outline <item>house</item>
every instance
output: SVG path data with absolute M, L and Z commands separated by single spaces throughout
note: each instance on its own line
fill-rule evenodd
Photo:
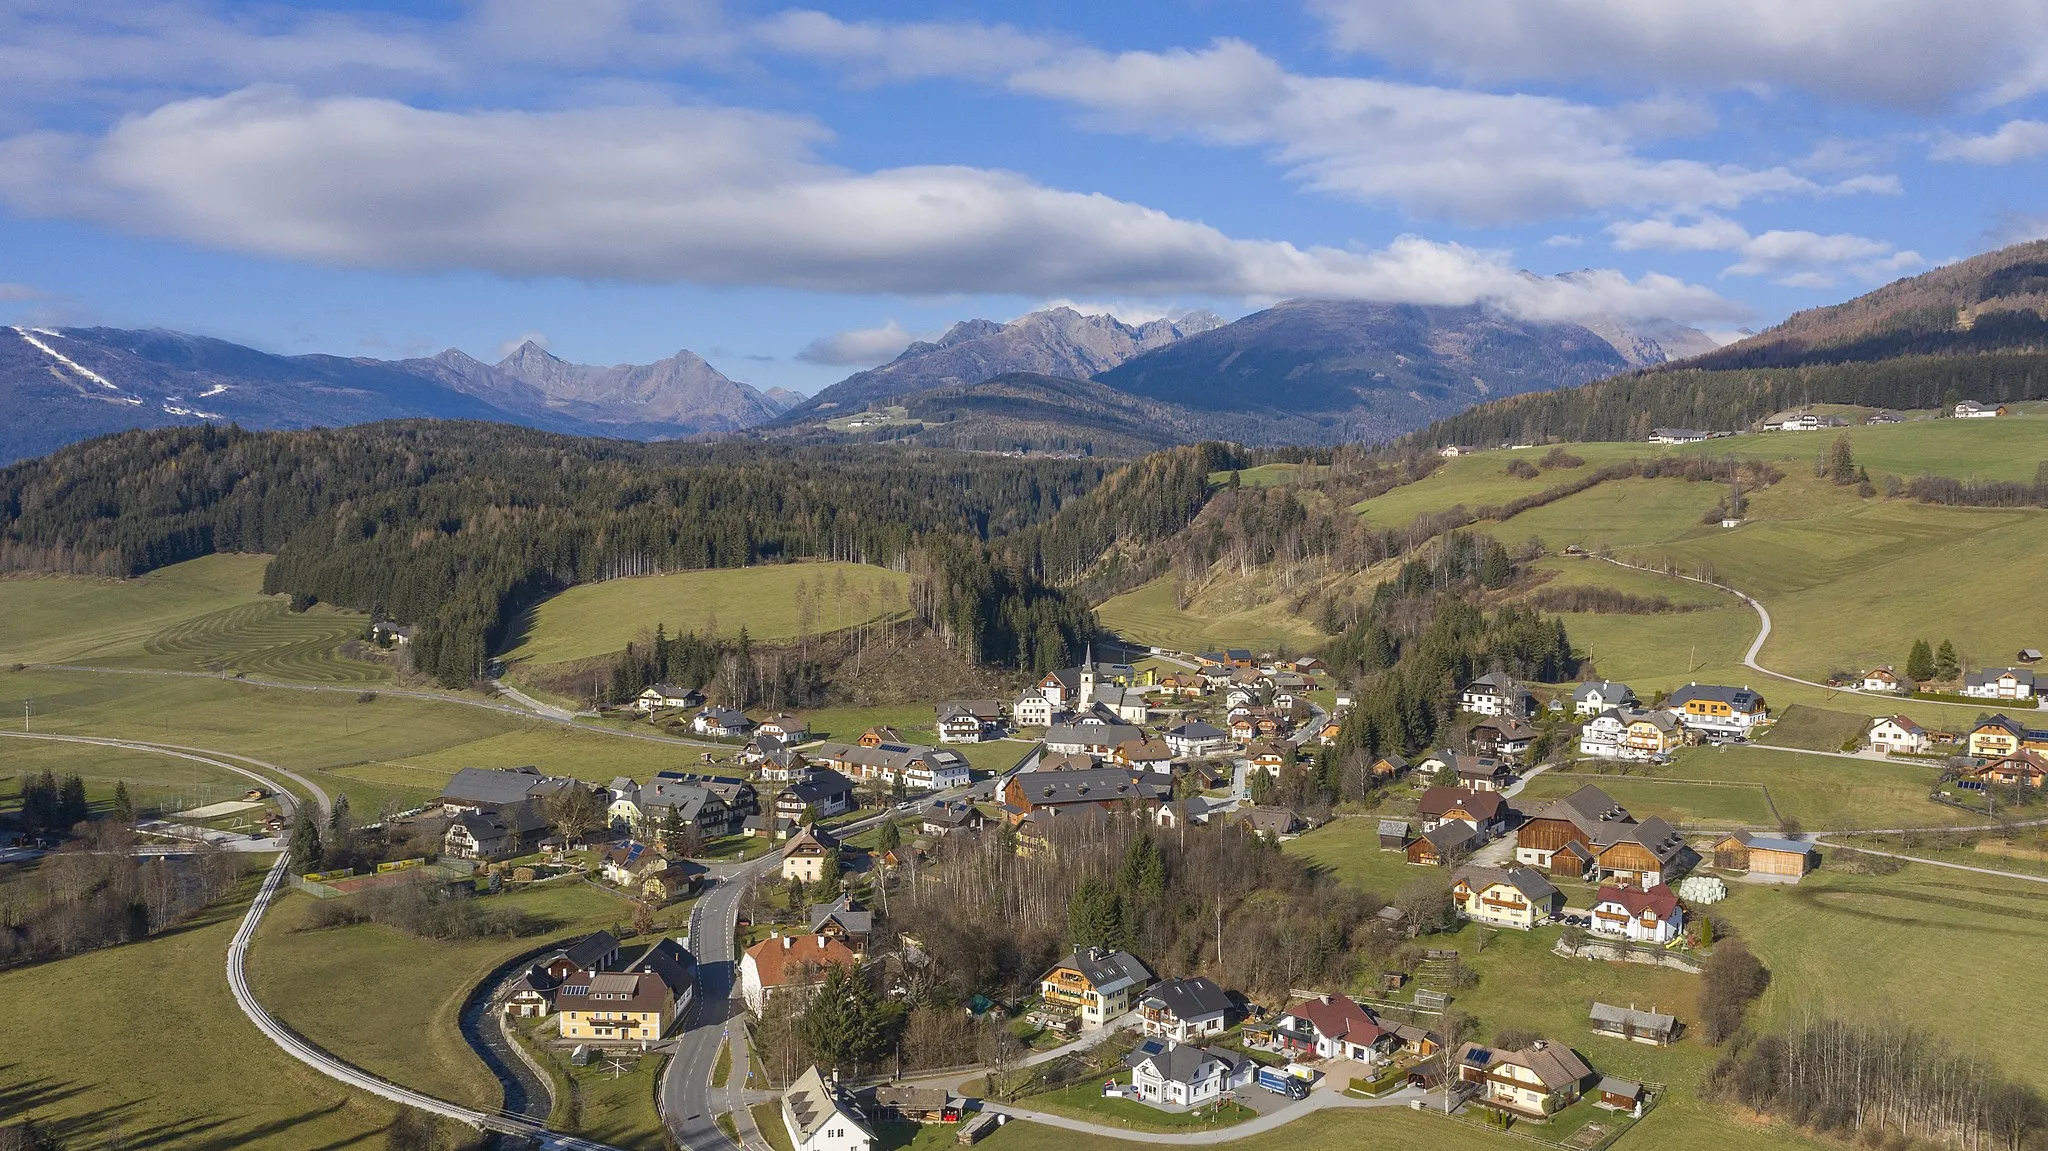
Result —
M 1446 823 L 1464 823 L 1482 843 L 1509 829 L 1515 813 L 1498 791 L 1477 791 L 1461 788 L 1433 787 L 1424 792 L 1419 805 L 1423 831 L 1428 832 Z
M 2008 415 L 2008 410 L 2004 405 L 1986 406 L 1974 400 L 1964 400 L 1955 405 L 1953 412 L 1954 418 L 1992 418 Z
M 1399 1043 L 1369 1010 L 1344 994 L 1325 994 L 1290 1005 L 1273 1025 L 1274 1042 L 1283 1052 L 1303 1056 L 1344 1059 L 1371 1065 Z
M 1475 749 L 1481 757 L 1494 757 L 1503 761 L 1518 762 L 1534 743 L 1537 734 L 1534 728 L 1519 720 L 1503 717 L 1483 720 L 1471 729 L 1470 738 Z
M 1191 721 L 1180 725 L 1168 731 L 1165 736 L 1166 743 L 1177 757 L 1196 757 L 1208 755 L 1224 747 L 1229 742 L 1229 732 L 1202 721 Z
M 1055 713 L 1055 706 L 1041 691 L 1030 691 L 1019 696 L 1012 706 L 1012 716 L 1017 727 L 1046 727 L 1052 723 Z
M 2042 660 L 2043 654 L 2040 649 L 2028 648 L 2021 648 L 2016 655 L 2016 663 L 2035 663 Z
M 1665 709 L 1684 721 L 1686 728 L 1746 735 L 1755 728 L 1769 722 L 1769 712 L 1763 697 L 1745 685 L 1739 688 L 1693 682 L 1676 690 L 1666 701 Z
M 1114 749 L 1113 760 L 1117 763 L 1135 770 L 1163 774 L 1171 774 L 1175 753 L 1167 743 L 1158 739 L 1127 740 Z
M 1478 1086 L 1477 1101 L 1512 1113 L 1543 1119 L 1576 1101 L 1592 1072 L 1590 1066 L 1568 1047 L 1539 1039 L 1525 1049 L 1518 1051 L 1495 1050 L 1468 1042 L 1460 1051 L 1458 1061 L 1460 1080 Z
M 567 789 L 586 786 L 576 779 L 543 775 L 536 767 L 525 766 L 511 769 L 461 768 L 446 784 L 439 799 L 440 805 L 450 814 L 499 809 L 532 801 L 537 805 Z
M 1157 686 L 1163 695 L 1175 698 L 1198 698 L 1206 693 L 1207 685 L 1201 676 L 1192 672 L 1176 672 L 1161 678 Z
M 1578 878 L 1584 875 L 1585 866 L 1593 857 L 1594 845 L 1612 842 L 1620 830 L 1634 823 L 1632 815 L 1598 787 L 1589 784 L 1532 812 L 1516 831 L 1515 862 Z M 1575 844 L 1578 850 L 1566 853 L 1563 865 L 1556 858 L 1559 852 Z
M 843 895 L 833 902 L 809 906 L 810 931 L 814 936 L 841 941 L 857 954 L 864 953 L 867 939 L 873 928 L 873 913 L 848 895 Z
M 1659 817 L 1614 830 L 1613 842 L 1595 845 L 1593 867 L 1598 875 L 1620 885 L 1648 888 L 1674 880 L 1689 870 L 1697 858 L 1679 832 Z
M 1574 689 L 1572 697 L 1574 714 L 1585 716 L 1594 716 L 1610 708 L 1635 706 L 1639 702 L 1632 688 L 1627 684 L 1604 680 L 1583 682 Z
M 1630 716 L 1641 713 L 1633 711 L 1624 712 L 1621 707 L 1611 707 L 1600 712 L 1581 727 L 1579 738 L 1580 754 L 1605 758 L 1620 758 L 1624 748 Z
M 1629 888 L 1610 885 L 1600 887 L 1595 894 L 1589 929 L 1594 933 L 1641 943 L 1667 944 L 1680 937 L 1683 927 L 1683 914 L 1676 895 L 1668 885 L 1661 884 L 1648 888 Z
M 1663 710 L 1624 715 L 1626 725 L 1619 753 L 1623 759 L 1648 760 L 1665 755 L 1679 747 L 1684 741 L 1685 727 L 1678 718 Z
M 1044 740 L 1047 749 L 1056 752 L 1086 752 L 1101 756 L 1109 756 L 1119 744 L 1145 738 L 1141 728 L 1120 724 L 1075 722 L 1055 724 L 1047 730 Z
M 1276 779 L 1287 762 L 1289 748 L 1278 740 L 1256 740 L 1246 747 L 1245 763 L 1249 769 L 1262 771 Z
M 810 825 L 790 839 L 784 849 L 779 875 L 785 880 L 798 879 L 806 883 L 816 883 L 828 873 L 837 874 L 839 866 L 840 843 L 830 832 Z
M 628 841 L 606 850 L 600 861 L 600 875 L 606 881 L 622 887 L 637 887 L 646 877 L 666 868 L 668 861 L 664 853 L 639 842 Z
M 580 971 L 565 978 L 554 995 L 561 1039 L 603 1042 L 637 1042 L 642 1048 L 668 1037 L 679 1022 L 693 992 L 696 962 L 675 940 L 663 938 L 619 971 Z
M 941 743 L 973 743 L 1002 737 L 1005 710 L 999 700 L 955 700 L 940 703 L 937 707 L 936 730 Z
M 1222 987 L 1206 977 L 1165 979 L 1149 988 L 1137 1003 L 1144 1035 L 1186 1043 L 1208 1035 L 1220 1034 L 1229 1027 L 1234 1009 L 1232 998 Z
M 1329 747 L 1334 746 L 1341 735 L 1342 729 L 1342 716 L 1332 716 L 1324 721 L 1314 732 L 1314 737 L 1319 746 Z
M 1380 819 L 1377 827 L 1378 845 L 1381 850 L 1405 850 L 1412 838 L 1410 826 L 1405 820 L 1395 819 Z
M 1470 453 L 1476 450 L 1457 445 L 1446 445 L 1438 448 L 1438 455 L 1443 458 L 1456 458 Z
M 1111 686 L 1098 686 L 1094 692 L 1089 706 L 1094 709 L 1106 711 L 1117 719 L 1130 724 L 1143 724 L 1150 716 L 1150 699 L 1142 689 Z
M 530 967 L 508 986 L 501 1001 L 501 1009 L 506 1016 L 514 1018 L 545 1018 L 552 1010 L 556 991 L 561 983 L 539 966 L 535 965 Z
M 1866 736 L 1867 743 L 1874 750 L 1882 753 L 1925 754 L 1931 742 L 1927 731 L 1907 716 L 1896 714 L 1874 720 Z
M 1122 810 L 1151 811 L 1171 796 L 1171 779 L 1151 773 L 1118 768 L 1097 768 L 1084 770 L 1020 772 L 1008 778 L 1001 793 L 1002 801 L 1017 813 L 1028 813 L 1040 809 L 1079 805 L 1104 805 Z
M 800 772 L 792 774 L 786 786 L 773 797 L 772 812 L 776 817 L 802 824 L 855 810 L 854 786 L 848 778 L 833 769 L 806 765 Z
M 639 786 L 629 779 L 614 780 L 610 788 L 611 802 L 608 811 L 613 827 L 637 836 L 651 836 L 671 827 L 694 827 L 707 839 L 734 834 L 756 805 L 752 786 L 737 779 L 732 787 L 717 789 L 667 773 Z M 740 803 L 728 802 L 726 795 L 732 795 Z
M 1438 825 L 1408 843 L 1405 850 L 1409 864 L 1424 866 L 1445 866 L 1451 861 L 1465 858 L 1484 842 L 1469 824 L 1459 821 L 1450 821 Z
M 801 743 L 810 740 L 809 722 L 785 713 L 776 715 L 759 723 L 754 729 L 755 733 L 771 736 L 788 744 Z
M 1050 1007 L 1071 1011 L 1086 1026 L 1100 1026 L 1126 1013 L 1154 976 L 1137 958 L 1122 950 L 1077 949 L 1040 977 L 1040 998 Z
M 756 763 L 759 777 L 763 782 L 786 783 L 793 777 L 801 774 L 810 761 L 801 753 L 791 748 L 781 746 L 761 747 L 761 753 Z M 781 741 L 772 741 L 778 745 Z
M 965 758 L 959 752 L 897 742 L 866 743 L 864 735 L 862 743 L 826 742 L 814 748 L 810 755 L 814 762 L 851 779 L 893 787 L 899 785 L 910 791 L 942 790 L 965 785 L 971 781 L 971 770 Z
M 1157 1105 L 1179 1108 L 1196 1106 L 1219 1098 L 1226 1092 L 1250 1083 L 1259 1065 L 1249 1058 L 1220 1047 L 1203 1048 L 1170 1040 L 1148 1040 L 1130 1053 L 1125 1061 L 1132 1071 L 1132 1085 L 1138 1098 Z
M 1293 838 L 1308 828 L 1308 823 L 1301 814 L 1290 808 L 1270 806 L 1250 806 L 1237 808 L 1232 814 L 1233 821 L 1250 831 L 1274 842 Z
M 1372 775 L 1375 781 L 1391 780 L 1410 771 L 1412 766 L 1403 756 L 1390 753 L 1375 760 L 1371 767 Z
M 1889 410 L 1878 410 L 1867 416 L 1865 420 L 1865 425 L 1874 426 L 1903 423 L 1902 417 L 1897 412 Z
M 825 967 L 840 966 L 851 970 L 858 967 L 859 957 L 842 941 L 814 935 L 790 936 L 777 933 L 747 949 L 740 962 L 740 978 L 742 993 L 750 1011 L 759 1016 L 770 997 L 790 991 L 802 991 L 817 983 Z
M 1796 882 L 1819 865 L 1819 853 L 1812 844 L 1779 838 L 1759 836 L 1746 831 L 1738 831 L 1721 839 L 1715 846 L 1715 866 L 1725 870 L 1746 872 L 1753 876 L 1786 879 Z
M 685 898 L 695 892 L 706 870 L 701 866 L 682 860 L 668 860 L 664 866 L 645 875 L 640 884 L 641 897 L 657 904 L 662 904 Z
M 2040 789 L 2048 779 L 2048 756 L 2029 748 L 2023 748 L 2008 755 L 1989 762 L 1972 773 L 1975 778 L 1987 784 Z
M 685 689 L 663 680 L 644 689 L 635 698 L 632 706 L 643 712 L 651 713 L 658 710 L 698 708 L 704 704 L 704 694 L 694 689 Z
M 1615 1006 L 1596 1001 L 1592 1004 L 1589 1014 L 1592 1031 L 1596 1034 L 1656 1046 L 1667 1046 L 1677 1038 L 1680 1028 L 1678 1020 L 1672 1015 Z
M 901 1084 L 882 1084 L 859 1089 L 854 1096 L 862 1113 L 876 1123 L 957 1123 L 961 1120 L 962 1103 L 943 1088 L 910 1086 Z
M 2026 745 L 2027 728 L 2002 714 L 1988 716 L 1980 715 L 1971 729 L 1967 741 L 1969 755 L 1975 758 L 1992 759 L 2008 755 Z
M 1690 429 L 1661 427 L 1652 429 L 1648 442 L 1655 444 L 1676 445 L 1703 442 L 1710 438 L 1709 433 Z
M 1836 417 L 1818 415 L 1810 411 L 1801 411 L 1782 415 L 1768 419 L 1762 425 L 1763 431 L 1810 431 L 1845 425 L 1843 421 Z
M 1861 681 L 1861 690 L 1869 693 L 1911 694 L 1913 687 L 1910 680 L 1905 680 L 1898 676 L 1891 665 L 1881 665 L 1864 674 Z
M 1511 716 L 1524 719 L 1535 712 L 1533 697 L 1505 673 L 1493 672 L 1479 677 L 1464 687 L 1460 694 L 1459 706 L 1462 710 L 1488 716 Z
M 984 824 L 985 820 L 980 810 L 970 803 L 962 801 L 955 803 L 934 803 L 923 813 L 919 833 L 932 838 L 942 838 L 953 833 L 964 831 L 971 833 L 978 832 Z
M 381 644 L 393 646 L 403 646 L 410 643 L 416 637 L 416 629 L 408 625 L 401 625 L 391 620 L 382 620 L 371 624 L 372 639 Z
M 1453 872 L 1452 898 L 1462 916 L 1468 919 L 1492 925 L 1527 930 L 1555 916 L 1564 908 L 1564 897 L 1558 889 L 1535 870 L 1523 866 L 1504 870 L 1467 864 Z
M 792 1151 L 872 1151 L 876 1140 L 867 1120 L 849 1095 L 839 1088 L 836 1076 L 829 1082 L 814 1064 L 790 1084 L 781 1098 L 782 1119 Z
M 1434 774 L 1449 773 L 1456 777 L 1458 787 L 1475 791 L 1501 791 L 1513 781 L 1514 774 L 1511 766 L 1494 756 L 1464 754 L 1446 750 L 1438 752 L 1422 761 L 1419 766 L 1424 772 Z
M 2032 670 L 2016 668 L 1986 669 L 1968 674 L 1965 678 L 1963 694 L 1970 697 L 2005 700 L 2032 700 L 2035 695 L 2035 674 Z
M 536 803 L 525 802 L 498 809 L 464 812 L 450 821 L 443 835 L 443 853 L 455 858 L 474 860 L 495 860 L 528 854 L 536 850 L 549 825 Z
M 608 931 L 598 931 L 569 945 L 544 954 L 534 965 L 558 984 L 578 971 L 596 971 L 609 970 L 617 964 L 620 950 L 619 941 Z
M 725 738 L 744 737 L 755 729 L 755 723 L 738 710 L 729 708 L 706 708 L 695 715 L 691 722 L 692 731 L 700 735 Z

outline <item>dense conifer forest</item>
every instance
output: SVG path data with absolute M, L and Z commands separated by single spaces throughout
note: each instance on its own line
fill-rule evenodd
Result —
M 360 609 L 421 625 L 416 666 L 453 686 L 477 678 L 508 623 L 533 600 L 572 584 L 651 572 L 829 558 L 911 570 L 916 612 L 959 649 L 984 663 L 1035 670 L 1065 661 L 1095 624 L 1086 604 L 1048 585 L 989 542 L 1041 523 L 1101 483 L 1113 464 L 888 447 L 801 447 L 754 443 L 648 444 L 582 439 L 490 424 L 412 421 L 332 430 L 267 433 L 208 427 L 133 432 L 98 439 L 0 471 L 0 568 L 130 576 L 213 552 L 274 552 L 265 590 Z

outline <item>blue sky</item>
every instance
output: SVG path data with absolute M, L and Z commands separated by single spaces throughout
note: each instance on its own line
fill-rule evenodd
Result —
M 1137 319 L 1203 306 L 1231 317 L 1300 294 L 1491 306 L 1534 319 L 1666 315 L 1716 331 L 1755 326 L 2002 243 L 2048 234 L 2041 175 L 2048 148 L 2048 8 L 2034 0 L 1689 0 L 1302 0 L 1274 2 L 790 5 L 641 0 L 255 5 L 172 0 L 0 0 L 0 322 L 178 327 L 281 351 L 398 357 L 456 346 L 485 359 L 526 336 L 580 362 L 646 361 L 690 347 L 736 378 L 812 391 L 969 315 L 1005 319 L 1058 300 Z

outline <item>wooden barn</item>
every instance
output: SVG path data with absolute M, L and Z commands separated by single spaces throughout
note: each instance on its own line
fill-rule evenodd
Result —
M 1720 840 L 1715 847 L 1715 863 L 1720 869 L 1747 872 L 1753 875 L 1781 877 L 1796 881 L 1818 866 L 1818 852 L 1812 845 L 1789 840 L 1759 836 L 1745 831 L 1738 831 Z

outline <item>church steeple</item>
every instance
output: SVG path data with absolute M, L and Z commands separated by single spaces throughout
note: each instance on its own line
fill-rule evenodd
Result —
M 1095 662 L 1092 658 L 1092 641 L 1084 648 L 1084 659 L 1079 669 L 1078 684 L 1078 709 L 1084 710 L 1093 705 L 1097 681 Z

